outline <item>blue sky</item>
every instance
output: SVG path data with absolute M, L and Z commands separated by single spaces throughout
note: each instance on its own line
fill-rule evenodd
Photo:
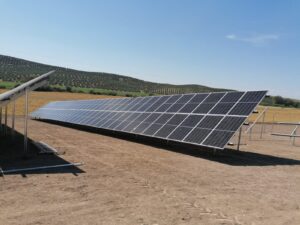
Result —
M 192 83 L 216 87 L 243 90 L 269 90 L 270 94 L 296 98 L 300 98 L 300 1 L 294 0 L 253 0 L 249 1 L 237 0 L 178 1 L 174 0 L 109 0 L 105 1 L 79 0 L 0 0 L 0 54 L 13 56 L 50 64 L 90 71 L 99 71 L 123 74 L 150 81 L 180 84 Z

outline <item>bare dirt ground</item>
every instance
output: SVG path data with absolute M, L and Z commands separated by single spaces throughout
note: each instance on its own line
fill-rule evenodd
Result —
M 46 142 L 64 153 L 52 162 L 82 162 L 86 164 L 76 171 L 68 170 L 8 175 L 0 178 L 0 224 L 62 224 L 145 225 L 224 224 L 273 224 L 299 224 L 300 218 L 300 147 L 293 147 L 287 138 L 273 137 L 266 133 L 261 141 L 257 133 L 253 136 L 253 140 L 249 141 L 247 135 L 243 138 L 242 152 L 230 151 L 219 152 L 215 155 L 200 150 L 190 151 L 184 146 L 171 148 L 164 146 L 152 146 L 127 140 L 36 121 L 30 121 L 29 136 L 34 140 Z M 24 164 L 50 162 L 50 156 L 34 156 Z M 22 132 L 23 127 L 22 120 L 17 119 L 17 129 Z M 288 131 L 293 128 L 283 127 L 276 127 L 276 131 Z M 20 158 L 18 165 L 24 166 Z M 1 151 L 10 151 L 10 149 L 1 149 Z M 269 134 L 271 128 L 266 127 Z M 11 166 L 6 164 L 5 169 Z

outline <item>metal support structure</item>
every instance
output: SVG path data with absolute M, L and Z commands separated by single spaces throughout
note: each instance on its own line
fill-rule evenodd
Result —
M 270 135 L 284 137 L 288 137 L 293 138 L 291 137 L 296 137 L 300 138 L 300 135 L 294 135 L 282 133 L 273 133 Z
M 240 151 L 241 140 L 242 136 L 242 127 L 240 127 L 239 131 L 238 142 L 237 147 L 237 151 Z
M 289 137 L 291 140 L 292 138 L 292 145 L 295 146 L 296 146 L 296 138 L 300 138 L 300 135 L 296 134 L 298 133 L 299 126 L 300 128 L 300 124 L 299 122 L 295 123 L 287 122 L 279 122 L 275 124 L 281 125 L 285 125 L 296 126 L 290 134 L 282 133 L 272 133 L 270 134 L 274 136 Z
M 265 124 L 264 126 L 265 122 L 265 118 L 266 112 L 265 111 L 263 112 L 262 121 L 260 135 L 260 139 L 264 138 L 263 137 L 264 130 L 265 128 Z
M 252 131 L 253 127 L 251 127 L 250 130 L 249 136 L 249 140 L 252 140 Z
M 256 119 L 253 123 L 245 132 L 246 134 L 249 133 L 249 140 L 252 140 L 252 136 L 253 128 L 257 123 L 260 119 L 262 116 L 263 118 L 262 127 L 261 132 L 265 131 L 264 130 L 264 125 L 266 112 L 268 109 L 268 107 L 265 107 L 265 108 L 262 112 Z M 261 133 L 261 138 L 262 138 L 262 134 Z
M 213 155 L 215 156 L 217 152 L 217 149 L 215 147 L 213 150 Z
M 2 107 L 0 107 L 0 128 L 1 136 L 3 131 L 2 120 Z
M 7 134 L 7 123 L 8 111 L 8 107 L 6 104 L 5 109 L 5 116 L 4 121 L 5 119 L 4 123 L 5 123 L 4 131 L 5 137 Z
M 28 148 L 28 140 L 27 136 L 28 124 L 28 96 L 30 91 L 34 91 L 34 90 L 47 84 L 48 84 L 48 80 L 50 75 L 54 73 L 55 71 L 53 70 L 29 81 L 15 88 L 4 93 L 0 94 L 0 128 L 6 136 L 7 132 L 7 128 L 8 104 L 13 103 L 12 114 L 12 130 L 11 128 L 12 137 L 14 137 L 15 133 L 15 101 L 19 98 L 25 95 L 24 120 L 24 154 L 27 154 Z M 4 120 L 5 126 L 2 125 L 2 110 L 5 106 L 5 111 Z
M 293 136 L 293 140 L 292 143 L 294 147 L 296 142 L 297 131 L 299 127 L 299 126 L 300 125 L 296 126 L 294 130 L 293 130 L 291 134 Z
M 26 89 L 25 94 L 25 100 L 24 117 L 24 155 L 27 154 L 28 150 L 28 136 L 27 138 L 28 132 L 27 134 L 28 128 L 28 98 L 29 93 L 28 89 Z
M 12 126 L 11 133 L 13 140 L 15 136 L 15 109 L 16 105 L 15 101 L 13 101 L 12 110 Z
M 274 129 L 275 119 L 276 113 L 273 113 L 273 120 L 272 125 L 271 132 L 272 134 Z

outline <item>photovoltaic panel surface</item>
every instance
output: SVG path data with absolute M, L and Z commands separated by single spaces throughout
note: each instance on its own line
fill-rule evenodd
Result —
M 175 95 L 127 98 L 70 101 L 52 102 L 44 106 L 31 114 L 32 118 L 74 124 L 103 129 L 134 134 L 144 136 L 214 148 L 223 149 L 235 133 L 266 95 L 266 91 L 253 91 L 249 92 L 233 92 L 211 93 L 179 94 Z

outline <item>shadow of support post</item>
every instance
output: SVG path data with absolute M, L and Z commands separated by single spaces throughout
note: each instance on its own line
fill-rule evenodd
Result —
M 31 140 L 28 138 L 28 146 L 29 146 L 26 159 L 23 158 L 23 145 L 24 137 L 20 132 L 15 131 L 15 138 L 13 141 L 8 138 L 4 139 L 0 139 L 0 168 L 4 171 L 13 171 L 4 175 L 8 176 L 9 175 L 19 174 L 25 177 L 29 174 L 59 174 L 70 173 L 77 176 L 79 174 L 85 172 L 76 166 L 78 164 L 62 167 L 59 165 L 65 165 L 72 164 L 64 159 L 57 155 L 42 155 L 38 153 L 38 149 L 33 145 Z M 33 170 L 26 170 L 26 168 L 35 168 L 40 167 L 45 169 Z

